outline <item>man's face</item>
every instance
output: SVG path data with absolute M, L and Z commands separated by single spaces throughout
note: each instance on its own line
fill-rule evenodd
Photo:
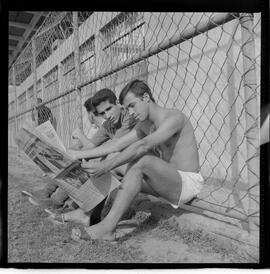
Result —
M 125 98 L 124 99 L 123 104 L 128 110 L 130 115 L 134 115 L 135 117 L 141 121 L 143 121 L 147 119 L 148 115 L 148 106 L 147 102 L 143 99 L 135 96 L 132 92 L 128 92 Z
M 115 105 L 111 103 L 107 100 L 100 103 L 100 104 L 96 106 L 96 111 L 98 114 L 98 116 L 100 116 L 105 119 L 109 119 L 108 118 L 112 119 L 113 123 L 117 123 L 119 119 L 120 115 L 120 106 L 116 105 Z

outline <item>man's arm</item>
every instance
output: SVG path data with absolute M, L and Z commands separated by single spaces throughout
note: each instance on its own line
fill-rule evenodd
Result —
M 86 150 L 77 151 L 75 152 L 69 151 L 76 159 L 85 158 L 94 158 L 101 157 L 107 155 L 111 153 L 118 152 L 120 151 L 129 145 L 139 140 L 136 130 L 134 129 L 125 135 L 119 138 L 116 138 L 104 144 L 94 148 Z
M 91 169 L 91 162 L 89 167 L 86 162 L 83 167 L 90 168 L 89 171 L 99 175 L 104 171 L 106 172 L 124 164 L 134 160 L 144 155 L 144 154 L 155 146 L 163 143 L 166 141 L 176 133 L 181 130 L 184 125 L 184 118 L 182 114 L 174 114 L 167 118 L 163 122 L 156 131 L 140 140 L 132 144 L 115 157 L 105 160 L 100 163 L 101 167 L 100 169 L 95 167 Z

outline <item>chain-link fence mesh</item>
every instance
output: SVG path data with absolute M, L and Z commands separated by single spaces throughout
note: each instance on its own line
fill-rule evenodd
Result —
M 146 81 L 151 89 L 158 104 L 171 108 L 176 108 L 185 113 L 193 125 L 198 144 L 201 167 L 201 171 L 206 180 L 206 186 L 193 205 L 244 220 L 259 215 L 259 133 L 260 71 L 260 48 L 261 18 L 260 14 L 188 13 L 116 12 L 51 12 L 30 43 L 16 61 L 10 70 L 9 137 L 9 144 L 14 145 L 14 136 L 16 128 L 20 128 L 25 121 L 31 122 L 31 109 L 35 104 L 35 98 L 40 97 L 52 111 L 57 121 L 57 132 L 67 147 L 71 144 L 71 133 L 78 125 L 82 125 L 84 133 L 90 137 L 93 129 L 83 105 L 84 101 L 101 88 L 107 87 L 113 90 L 118 96 L 121 90 L 129 81 L 137 78 Z M 16 105 L 16 101 L 18 108 L 16 117 Z

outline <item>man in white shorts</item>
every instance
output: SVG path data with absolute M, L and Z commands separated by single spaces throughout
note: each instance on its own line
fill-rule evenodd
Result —
M 120 143 L 111 152 L 121 151 L 116 157 L 99 162 L 90 161 L 82 164 L 93 176 L 98 176 L 126 163 L 129 163 L 120 188 L 118 191 L 111 209 L 108 214 L 100 223 L 87 227 L 82 231 L 78 229 L 73 229 L 72 234 L 73 239 L 86 238 L 94 239 L 115 240 L 115 229 L 117 224 L 122 216 L 128 208 L 136 195 L 140 192 L 152 195 L 167 201 L 176 208 L 189 201 L 195 197 L 201 191 L 204 180 L 200 173 L 200 168 L 198 151 L 193 128 L 190 122 L 184 114 L 177 110 L 164 108 L 156 104 L 149 88 L 145 83 L 139 80 L 134 80 L 124 87 L 119 97 L 119 102 L 129 110 L 130 114 L 134 113 L 136 117 L 140 121 L 131 132 L 122 137 Z M 149 151 L 158 150 L 160 157 L 150 154 Z

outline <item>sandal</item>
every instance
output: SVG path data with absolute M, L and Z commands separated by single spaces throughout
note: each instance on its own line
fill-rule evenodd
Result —
M 25 190 L 23 190 L 22 189 L 21 194 L 28 197 L 32 197 L 33 195 L 29 192 Z
M 81 240 L 87 241 L 92 240 L 89 234 L 84 231 L 83 229 L 83 233 L 79 228 L 74 228 L 73 230 L 72 228 L 71 237 L 72 239 L 77 242 L 81 242 Z
M 82 230 L 78 228 L 73 228 L 71 233 L 71 237 L 74 241 L 78 242 L 91 241 L 95 241 L 95 240 L 108 242 L 113 243 L 111 244 L 117 243 L 117 237 L 115 232 L 114 234 L 114 238 L 112 239 L 92 239 L 91 237 L 84 229 Z
M 49 210 L 45 211 L 51 215 L 48 217 L 47 218 L 48 220 L 57 225 L 63 225 L 67 224 L 67 222 L 64 217 L 64 214 L 55 213 L 51 214 L 49 213 L 53 213 L 49 211 Z

